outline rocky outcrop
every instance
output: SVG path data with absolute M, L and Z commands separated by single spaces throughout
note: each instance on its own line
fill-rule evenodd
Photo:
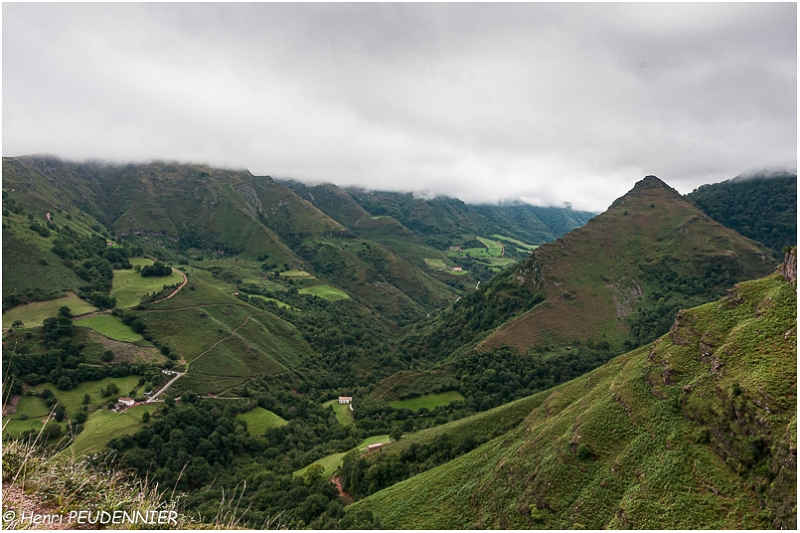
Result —
M 784 261 L 780 269 L 781 273 L 788 282 L 796 284 L 797 276 L 797 246 L 788 251 L 785 255 Z

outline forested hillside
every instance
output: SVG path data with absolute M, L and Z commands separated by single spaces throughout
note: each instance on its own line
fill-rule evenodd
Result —
M 249 527 L 373 528 L 405 524 L 397 514 L 381 514 L 366 504 L 407 478 L 457 464 L 496 438 L 509 438 L 532 411 L 548 403 L 549 391 L 609 363 L 623 352 L 653 341 L 671 328 L 681 310 L 721 297 L 737 282 L 762 276 L 775 269 L 775 257 L 765 248 L 714 221 L 655 177 L 646 177 L 601 215 L 523 205 L 471 206 L 452 198 L 420 199 L 412 195 L 278 181 L 244 171 L 164 162 L 123 165 L 66 162 L 50 157 L 3 158 L 3 363 L 4 437 L 110 465 L 185 494 L 185 509 L 211 519 L 227 509 L 223 496 L 242 498 L 237 523 Z M 598 518 L 572 522 L 549 502 L 554 516 L 529 523 L 492 514 L 479 519 L 468 513 L 446 527 L 568 526 L 598 524 Z M 764 450 L 779 438 L 767 433 L 744 466 L 765 487 Z M 771 503 L 785 489 L 764 487 L 763 498 L 776 517 L 785 512 Z M 738 315 L 719 315 L 720 335 L 729 335 Z M 586 437 L 591 452 L 582 451 L 580 461 L 588 461 L 605 448 Z M 736 373 L 745 398 L 754 385 Z M 506 497 L 486 491 L 487 506 Z M 365 500 L 350 511 L 344 510 L 352 498 Z M 729 403 L 707 407 L 717 416 Z
M 465 345 L 477 345 L 481 351 L 509 345 L 522 353 L 532 350 L 546 357 L 568 354 L 581 346 L 591 350 L 616 350 L 629 349 L 650 341 L 667 331 L 677 310 L 707 301 L 722 294 L 730 283 L 766 274 L 775 266 L 771 253 L 756 243 L 715 222 L 681 198 L 679 194 L 656 177 L 647 177 L 612 205 L 610 209 L 564 237 L 538 248 L 526 260 L 502 273 L 439 316 L 435 322 L 421 326 L 408 342 L 416 350 L 441 359 Z
M 704 185 L 687 195 L 687 198 L 702 209 L 715 220 L 750 238 L 760 242 L 777 252 L 788 246 L 797 245 L 797 173 L 781 172 L 764 172 L 751 175 L 742 176 L 716 184 Z

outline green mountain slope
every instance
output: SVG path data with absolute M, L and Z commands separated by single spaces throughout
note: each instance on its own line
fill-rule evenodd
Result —
M 724 299 L 681 312 L 669 333 L 650 344 L 619 357 L 587 375 L 531 398 L 532 409 L 520 426 L 450 462 L 392 486 L 356 503 L 349 512 L 371 511 L 385 527 L 400 529 L 558 528 L 796 528 L 796 280 L 790 284 L 780 273 L 737 285 Z
M 362 217 L 369 217 L 370 213 L 362 207 L 347 193 L 332 183 L 316 184 L 307 184 L 293 180 L 280 181 L 299 196 L 308 201 L 332 218 L 347 228 L 352 228 Z
M 512 204 L 508 205 L 475 205 L 471 207 L 492 222 L 512 233 L 519 239 L 532 244 L 538 245 L 552 241 L 587 223 L 596 213 L 553 207 L 540 207 L 527 204 Z
M 461 291 L 473 288 L 476 282 L 471 275 L 454 275 L 452 269 L 455 265 L 444 252 L 424 243 L 420 237 L 391 216 L 385 215 L 373 215 L 367 211 L 346 192 L 332 184 L 307 185 L 296 181 L 285 181 L 285 185 L 335 220 L 341 223 L 353 234 L 363 239 L 377 243 L 409 262 L 425 277 L 431 277 Z M 451 289 L 446 289 L 449 304 L 456 296 Z
M 647 342 L 666 331 L 677 309 L 692 306 L 717 297 L 733 282 L 766 275 L 774 266 L 771 254 L 760 245 L 713 221 L 657 178 L 650 176 L 641 181 L 627 194 L 614 202 L 607 211 L 555 242 L 541 246 L 509 276 L 544 297 L 545 301 L 532 310 L 501 327 L 482 343 L 484 350 L 505 344 L 522 350 L 529 346 L 544 345 L 560 346 L 571 343 L 604 340 L 619 348 L 627 337 L 630 346 Z
M 57 236 L 41 237 L 25 227 L 28 210 L 35 210 L 43 226 L 46 211 L 57 220 L 53 230 L 69 225 L 79 233 L 119 240 L 163 260 L 211 259 L 222 260 L 224 264 L 208 265 L 219 276 L 230 281 L 250 279 L 289 270 L 310 271 L 319 278 L 313 285 L 330 281 L 376 310 L 383 301 L 387 316 L 407 321 L 453 301 L 461 292 L 433 276 L 421 256 L 408 265 L 410 255 L 440 257 L 442 254 L 404 235 L 387 237 L 384 241 L 407 240 L 412 246 L 403 247 L 405 258 L 390 247 L 377 245 L 372 257 L 356 258 L 348 249 L 366 243 L 352 239 L 347 228 L 289 189 L 268 177 L 253 176 L 249 172 L 161 162 L 133 165 L 63 162 L 51 157 L 4 158 L 4 203 L 16 212 L 7 209 L 4 248 L 8 255 L 35 272 L 47 266 L 34 292 L 16 267 L 7 268 L 6 276 L 14 282 L 4 288 L 4 298 L 9 304 L 57 296 L 80 285 L 72 271 L 50 252 Z M 229 259 L 264 262 L 251 272 L 225 261 Z M 310 250 L 322 245 L 328 252 L 317 258 L 316 253 L 298 257 L 297 250 Z M 340 193 L 357 210 L 361 209 L 349 196 L 331 185 L 330 191 Z M 61 207 L 74 210 L 69 221 L 61 219 Z M 335 262 L 342 270 L 328 269 Z
M 719 183 L 702 186 L 685 196 L 715 220 L 754 240 L 761 242 L 778 253 L 785 247 L 797 245 L 797 174 L 788 172 L 763 172 L 753 175 L 739 177 Z

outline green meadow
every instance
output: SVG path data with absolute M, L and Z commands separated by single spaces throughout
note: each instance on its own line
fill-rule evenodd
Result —
M 129 408 L 119 413 L 103 409 L 98 410 L 91 414 L 85 423 L 83 431 L 77 435 L 71 446 L 62 453 L 68 454 L 84 455 L 101 451 L 112 438 L 132 434 L 143 425 L 142 416 L 145 412 L 151 413 L 157 409 L 157 404 L 146 404 Z
M 296 311 L 300 311 L 299 310 L 281 301 L 274 298 L 258 295 L 248 295 L 251 300 L 255 299 L 259 299 L 265 301 L 270 301 L 275 303 L 279 307 Z
M 532 251 L 539 247 L 537 245 L 532 245 L 519 240 L 508 237 L 501 235 L 495 234 L 491 236 L 498 240 L 512 243 L 526 251 Z
M 80 315 L 98 310 L 94 306 L 79 298 L 75 294 L 70 292 L 65 297 L 41 302 L 36 302 L 25 305 L 18 306 L 11 309 L 2 315 L 2 328 L 10 328 L 13 322 L 17 320 L 23 321 L 25 328 L 37 327 L 42 325 L 44 319 L 58 315 L 58 310 L 63 306 L 69 307 L 73 315 Z
M 499 243 L 495 241 L 481 237 L 476 237 L 476 239 L 485 245 L 487 249 L 488 254 L 493 257 L 500 257 L 503 252 L 503 246 Z
M 396 409 L 401 409 L 405 408 L 412 411 L 416 411 L 424 407 L 431 410 L 438 406 L 446 406 L 455 401 L 463 401 L 465 397 L 456 391 L 448 391 L 446 392 L 430 394 L 408 399 L 395 401 L 389 403 L 390 406 Z
M 131 327 L 123 323 L 119 317 L 108 314 L 99 314 L 94 316 L 76 321 L 75 325 L 90 328 L 112 339 L 127 342 L 133 342 L 141 340 L 142 336 L 131 329 Z
M 172 285 L 183 282 L 183 277 L 181 273 L 173 268 L 172 274 L 167 277 L 144 277 L 134 270 L 115 270 L 112 285 L 111 296 L 117 298 L 117 307 L 122 308 L 134 307 L 139 304 L 143 296 L 160 291 L 164 285 Z M 134 258 L 129 261 L 135 266 L 145 266 L 154 262 L 144 258 Z
M 287 278 L 303 278 L 314 279 L 314 277 L 309 273 L 305 271 L 295 269 L 291 269 L 280 273 L 280 277 Z
M 139 389 L 139 376 L 128 376 L 119 378 L 108 377 L 101 380 L 81 382 L 72 389 L 65 391 L 59 390 L 53 383 L 43 383 L 31 389 L 40 392 L 47 388 L 53 392 L 60 403 L 66 407 L 68 413 L 73 413 L 82 407 L 84 395 L 89 393 L 90 397 L 89 408 L 103 405 L 118 397 L 128 396 L 133 389 Z M 112 396 L 102 397 L 100 390 L 105 388 L 112 382 L 116 384 L 120 392 Z M 18 414 L 20 410 L 19 404 L 17 410 Z M 38 397 L 36 400 L 42 401 Z
M 257 406 L 256 408 L 244 413 L 241 413 L 234 418 L 247 422 L 248 428 L 248 432 L 252 435 L 262 435 L 270 428 L 283 426 L 288 423 L 287 421 L 273 412 Z
M 340 425 L 346 426 L 354 423 L 354 417 L 349 404 L 339 404 L 337 399 L 333 399 L 322 404 L 323 408 L 326 408 L 332 406 L 336 414 L 336 417 Z
M 342 464 L 344 456 L 352 450 L 329 455 L 313 463 L 294 472 L 293 476 L 300 476 L 304 475 L 308 468 L 315 464 L 319 464 L 324 467 L 323 478 L 329 478 L 333 476 L 336 471 Z M 379 435 L 368 438 L 361 442 L 358 446 L 354 448 L 363 453 L 366 449 L 368 445 L 379 443 L 385 444 L 391 441 L 389 435 Z
M 427 266 L 432 269 L 443 269 L 447 267 L 443 259 L 427 258 L 427 256 L 424 260 Z
M 42 418 L 32 418 L 25 420 L 21 420 L 15 417 L 3 417 L 2 423 L 3 425 L 3 435 L 8 435 L 14 437 L 20 437 L 25 431 L 32 430 L 38 433 L 44 426 Z M 64 429 L 66 425 L 65 423 L 58 423 L 52 420 L 46 423 L 49 425 L 53 424 L 60 425 Z
M 310 294 L 331 301 L 341 300 L 351 298 L 344 292 L 327 284 L 304 288 L 297 291 L 301 294 Z

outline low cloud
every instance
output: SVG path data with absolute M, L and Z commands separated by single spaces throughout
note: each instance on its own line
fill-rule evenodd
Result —
M 455 196 L 472 203 L 521 199 L 544 205 L 573 204 L 575 208 L 601 210 L 645 175 L 654 173 L 682 192 L 764 166 L 797 168 L 796 4 L 3 4 L 3 156 L 47 152 L 71 159 L 100 158 L 115 161 L 163 159 L 237 167 L 276 177 Z

